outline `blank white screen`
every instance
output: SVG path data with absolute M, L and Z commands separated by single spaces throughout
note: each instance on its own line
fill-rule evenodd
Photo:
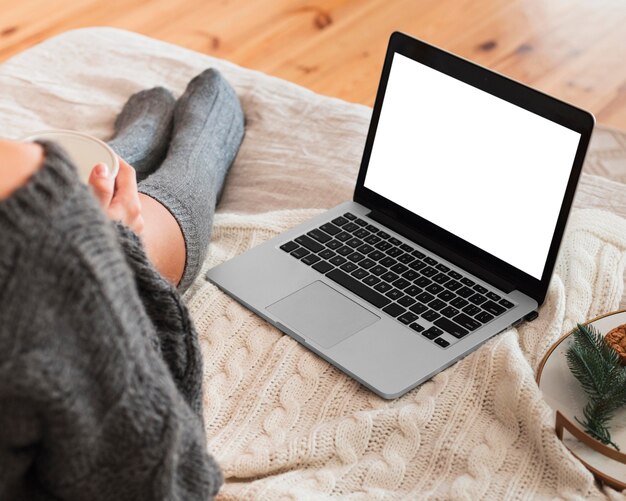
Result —
M 536 278 L 541 278 L 563 197 L 580 138 L 578 133 L 396 53 L 391 68 L 364 186 Z

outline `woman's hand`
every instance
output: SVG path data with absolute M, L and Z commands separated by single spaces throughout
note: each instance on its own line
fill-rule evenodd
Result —
M 143 232 L 144 226 L 141 203 L 137 189 L 136 174 L 134 169 L 123 160 L 119 159 L 119 171 L 116 178 L 112 178 L 108 167 L 104 164 L 99 164 L 94 167 L 89 178 L 89 184 L 92 188 L 103 209 L 110 219 L 122 222 L 140 236 Z

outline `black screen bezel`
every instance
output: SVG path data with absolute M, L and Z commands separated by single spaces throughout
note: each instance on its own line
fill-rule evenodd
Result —
M 488 282 L 490 277 L 498 276 L 541 304 L 545 297 L 563 235 L 595 121 L 592 114 L 438 48 L 399 32 L 394 32 L 390 38 L 353 198 L 357 202 L 408 230 L 407 236 L 419 235 L 424 237 L 420 243 L 427 246 L 426 242 L 432 243 L 435 249 L 446 249 L 445 259 L 455 262 L 455 255 L 466 270 Z M 541 279 L 537 279 L 421 217 L 363 186 L 370 158 L 393 57 L 396 52 L 416 61 L 577 132 L 581 135 L 545 264 Z M 526 235 L 520 235 L 520 245 L 526 245 Z

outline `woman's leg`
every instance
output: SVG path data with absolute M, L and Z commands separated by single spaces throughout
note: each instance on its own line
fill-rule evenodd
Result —
M 175 286 L 179 284 L 183 274 L 186 259 L 185 242 L 179 225 L 170 212 L 160 202 L 140 192 L 139 196 L 144 222 L 144 229 L 141 235 L 148 257 L 163 277 Z

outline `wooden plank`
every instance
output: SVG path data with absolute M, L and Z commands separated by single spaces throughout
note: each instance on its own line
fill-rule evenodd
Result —
M 626 24 L 626 3 L 613 0 L 407 0 L 206 0 L 21 0 L 0 0 L 0 61 L 44 39 L 72 28 L 102 25 L 124 28 L 210 54 L 290 80 L 324 94 L 371 105 L 375 96 L 382 60 L 389 35 L 394 30 L 405 31 L 594 112 L 599 122 L 626 129 L 626 40 L 622 27 Z

